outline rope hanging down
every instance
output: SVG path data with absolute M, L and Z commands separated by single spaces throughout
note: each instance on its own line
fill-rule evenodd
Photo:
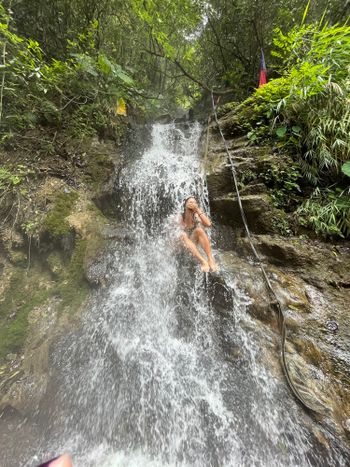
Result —
M 281 356 L 283 369 L 288 385 L 297 399 L 309 410 L 319 413 L 319 410 L 311 406 L 304 398 L 294 384 L 291 378 L 289 370 L 286 361 L 286 354 L 285 350 L 286 340 L 286 326 L 285 317 L 279 300 L 272 286 L 260 257 L 254 245 L 242 203 L 238 185 L 237 175 L 233 159 L 222 131 L 218 120 L 214 98 L 213 91 L 211 91 L 211 98 L 214 117 L 222 139 L 224 144 L 225 150 L 228 156 L 231 166 L 235 189 L 241 216 L 247 236 L 251 249 L 259 265 L 269 293 L 272 298 L 272 302 L 271 303 L 274 308 L 278 310 L 279 322 L 281 334 Z M 208 132 L 209 130 L 209 124 L 208 126 Z

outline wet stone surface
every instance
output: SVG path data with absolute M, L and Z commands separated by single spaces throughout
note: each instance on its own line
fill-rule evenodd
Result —
M 286 316 L 287 334 L 286 354 L 289 368 L 294 382 L 307 399 L 318 405 L 323 415 L 323 423 L 328 426 L 346 443 L 348 439 L 348 423 L 350 412 L 350 316 L 349 312 L 350 294 L 348 284 L 350 280 L 350 244 L 345 242 L 340 245 L 331 245 L 318 240 L 307 240 L 296 237 L 282 237 L 275 230 L 275 211 L 262 186 L 254 193 L 254 184 L 242 188 L 242 201 L 253 236 L 253 241 L 262 259 Z M 250 301 L 247 309 L 253 318 L 269 326 L 274 333 L 277 344 L 279 339 L 277 318 L 270 305 L 270 300 L 259 268 L 254 262 L 251 250 L 245 235 L 233 192 L 233 181 L 229 182 L 227 156 L 217 133 L 211 131 L 206 168 L 212 213 L 216 222 L 214 236 L 224 270 L 230 271 L 243 286 Z M 246 176 L 248 168 L 256 177 L 262 168 L 274 162 L 274 155 L 269 155 L 268 149 L 241 148 L 241 139 L 229 138 L 228 143 L 235 158 L 238 177 Z M 245 201 L 248 196 L 250 204 Z

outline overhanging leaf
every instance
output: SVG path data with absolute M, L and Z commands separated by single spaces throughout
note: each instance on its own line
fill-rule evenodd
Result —
M 100 69 L 103 74 L 108 75 L 112 73 L 113 67 L 113 66 L 106 56 L 102 54 L 100 54 L 98 58 L 98 64 Z
M 349 177 L 350 177 L 350 161 L 348 161 L 343 164 L 341 169 L 343 173 Z
M 117 102 L 116 110 L 116 114 L 119 115 L 125 116 L 127 115 L 126 108 L 126 104 L 123 98 L 119 98 Z
M 287 127 L 283 126 L 284 127 L 278 127 L 276 130 L 276 134 L 279 138 L 283 138 L 285 135 L 287 131 Z
M 123 82 L 128 85 L 132 85 L 134 84 L 134 80 L 127 74 L 123 71 L 119 71 L 116 73 L 116 77 Z

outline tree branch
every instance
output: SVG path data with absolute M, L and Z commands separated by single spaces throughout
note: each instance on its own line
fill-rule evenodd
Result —
M 210 27 L 212 30 L 217 42 L 217 44 L 216 44 L 219 48 L 222 60 L 222 61 L 225 71 L 228 69 L 226 59 L 223 52 L 223 48 L 218 34 L 216 30 L 210 17 L 208 15 L 208 23 Z
M 158 57 L 167 59 L 168 60 L 174 64 L 182 71 L 183 75 L 200 86 L 203 89 L 216 95 L 224 95 L 229 93 L 233 91 L 232 89 L 222 90 L 213 90 L 205 83 L 199 80 L 189 73 L 177 59 L 170 59 L 163 54 L 146 49 L 142 49 L 146 52 L 150 54 Z

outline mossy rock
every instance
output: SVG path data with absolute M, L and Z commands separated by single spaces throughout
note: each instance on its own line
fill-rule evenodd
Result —
M 114 164 L 109 155 L 107 154 L 99 154 L 94 153 L 89 155 L 87 166 L 85 172 L 96 189 L 102 184 L 109 180 L 114 169 Z
M 27 336 L 28 322 L 28 313 L 35 307 L 42 303 L 50 296 L 51 292 L 50 288 L 42 287 L 38 284 L 42 278 L 41 271 L 31 270 L 28 274 L 26 269 L 16 268 L 12 273 L 10 285 L 6 293 L 5 300 L 0 303 L 0 361 L 5 360 L 8 353 L 17 353 L 21 351 Z
M 243 118 L 239 115 L 231 112 L 221 119 L 220 124 L 223 131 L 228 135 L 235 136 L 239 136 L 243 135 L 247 133 L 251 130 L 251 125 Z
M 218 118 L 221 118 L 230 112 L 234 110 L 238 107 L 239 103 L 235 101 L 231 102 L 229 102 L 223 105 L 220 105 L 217 110 L 217 114 Z
M 87 240 L 77 239 L 76 244 L 65 274 L 64 279 L 57 287 L 57 291 L 62 301 L 61 306 L 62 308 L 67 307 L 72 310 L 79 306 L 87 294 L 89 289 L 89 286 L 84 273 L 84 265 L 88 243 Z
M 53 208 L 49 212 L 44 220 L 43 225 L 43 230 L 49 234 L 50 238 L 56 240 L 60 239 L 64 237 L 69 233 L 70 229 L 69 224 L 66 219 L 69 215 L 75 202 L 78 198 L 78 194 L 74 191 L 71 191 L 58 194 L 54 202 Z
M 65 269 L 63 261 L 61 256 L 57 251 L 53 251 L 55 252 L 50 253 L 47 258 L 46 260 L 49 267 L 51 273 L 57 278 L 63 278 L 65 271 Z
M 27 254 L 22 251 L 16 251 L 10 250 L 9 255 L 9 260 L 10 260 L 12 264 L 22 266 L 26 265 L 26 264 L 28 260 Z
M 56 283 L 52 281 L 47 272 L 35 262 L 29 271 L 25 268 L 17 267 L 13 269 L 9 287 L 6 292 L 5 298 L 0 304 L 0 362 L 5 361 L 8 354 L 20 354 L 23 348 L 28 335 L 28 316 L 33 309 L 41 305 L 50 298 L 58 297 L 60 301 L 58 311 L 66 310 L 72 312 L 78 309 L 89 291 L 89 285 L 85 277 L 84 264 L 86 258 L 88 241 L 79 239 L 75 243 L 74 249 L 69 261 L 66 266 L 61 256 L 57 251 L 51 253 L 47 258 L 47 262 L 50 272 L 56 275 Z

